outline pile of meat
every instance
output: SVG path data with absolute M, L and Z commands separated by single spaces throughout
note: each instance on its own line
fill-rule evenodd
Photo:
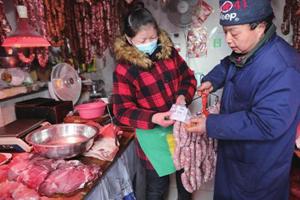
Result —
M 184 171 L 181 175 L 183 185 L 188 192 L 192 192 L 200 189 L 201 185 L 206 182 L 210 180 L 214 177 L 215 173 L 216 161 L 217 156 L 216 152 L 217 148 L 217 140 L 208 137 L 207 134 L 199 135 L 196 133 L 187 133 L 183 122 L 176 121 L 174 125 L 173 132 L 175 138 L 176 148 L 175 146 L 174 159 L 173 157 L 175 167 L 177 170 L 184 169 Z M 219 106 L 216 105 L 209 108 L 208 111 L 210 113 L 219 113 Z
M 35 154 L 23 153 L 15 156 L 9 164 L 0 166 L 0 199 L 24 199 L 24 197 L 31 200 L 40 199 L 40 195 L 51 197 L 57 194 L 69 194 L 82 188 L 87 184 L 95 180 L 100 174 L 101 176 L 100 168 L 96 166 L 87 166 L 77 160 L 68 160 L 70 161 L 48 159 Z

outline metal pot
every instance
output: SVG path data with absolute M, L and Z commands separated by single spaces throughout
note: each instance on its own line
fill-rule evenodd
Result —
M 58 159 L 64 159 L 73 157 L 78 155 L 90 149 L 93 144 L 94 139 L 98 133 L 98 129 L 93 126 L 82 124 L 64 123 L 66 124 L 62 124 L 50 125 L 49 127 L 45 127 L 40 130 L 37 130 L 27 135 L 25 139 L 28 143 L 32 145 L 35 152 L 49 158 Z

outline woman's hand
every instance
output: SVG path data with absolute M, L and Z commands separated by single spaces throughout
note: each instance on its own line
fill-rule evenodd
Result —
M 206 131 L 206 117 L 202 115 L 202 116 L 196 118 L 192 118 L 185 126 L 186 130 L 189 132 L 194 132 L 200 135 L 204 134 Z
M 179 95 L 176 100 L 176 104 L 179 105 L 186 105 L 185 96 L 183 95 Z
M 152 117 L 152 122 L 159 125 L 163 127 L 167 127 L 175 123 L 174 122 L 174 121 L 170 119 L 171 112 L 170 114 L 169 110 L 168 112 L 163 112 L 154 114 Z
M 198 96 L 202 96 L 203 93 L 209 94 L 212 90 L 213 92 L 213 87 L 211 82 L 209 81 L 205 81 L 207 82 L 203 82 L 200 86 L 199 88 L 198 86 L 197 92 Z

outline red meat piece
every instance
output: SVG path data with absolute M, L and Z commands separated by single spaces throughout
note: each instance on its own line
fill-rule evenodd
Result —
M 0 183 L 6 180 L 7 180 L 7 178 L 9 170 L 9 165 L 4 165 L 0 166 Z
M 55 194 L 64 194 L 71 193 L 75 191 L 84 187 L 86 183 L 93 180 L 97 177 L 99 172 L 99 167 L 87 166 L 77 162 L 69 161 L 71 162 L 60 163 L 59 168 L 52 172 L 47 178 L 41 185 L 39 189 L 39 192 L 47 196 L 51 196 Z
M 13 181 L 8 181 L 0 183 L 0 189 L 1 187 L 0 194 L 0 200 L 39 200 L 40 198 L 39 194 L 35 191 L 34 190 L 27 187 L 21 183 L 20 183 Z

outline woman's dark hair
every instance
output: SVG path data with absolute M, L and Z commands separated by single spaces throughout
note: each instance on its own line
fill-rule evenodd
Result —
M 138 7 L 129 12 L 124 21 L 124 34 L 128 35 L 127 36 L 132 38 L 133 37 L 139 32 L 141 27 L 145 25 L 152 24 L 158 31 L 158 26 L 156 21 L 150 11 L 145 8 L 141 7 Z
M 253 30 L 261 23 L 264 22 L 266 23 L 266 27 L 265 32 L 265 34 L 273 23 L 273 20 L 275 17 L 273 13 L 264 19 L 260 21 L 250 23 L 250 29 Z

